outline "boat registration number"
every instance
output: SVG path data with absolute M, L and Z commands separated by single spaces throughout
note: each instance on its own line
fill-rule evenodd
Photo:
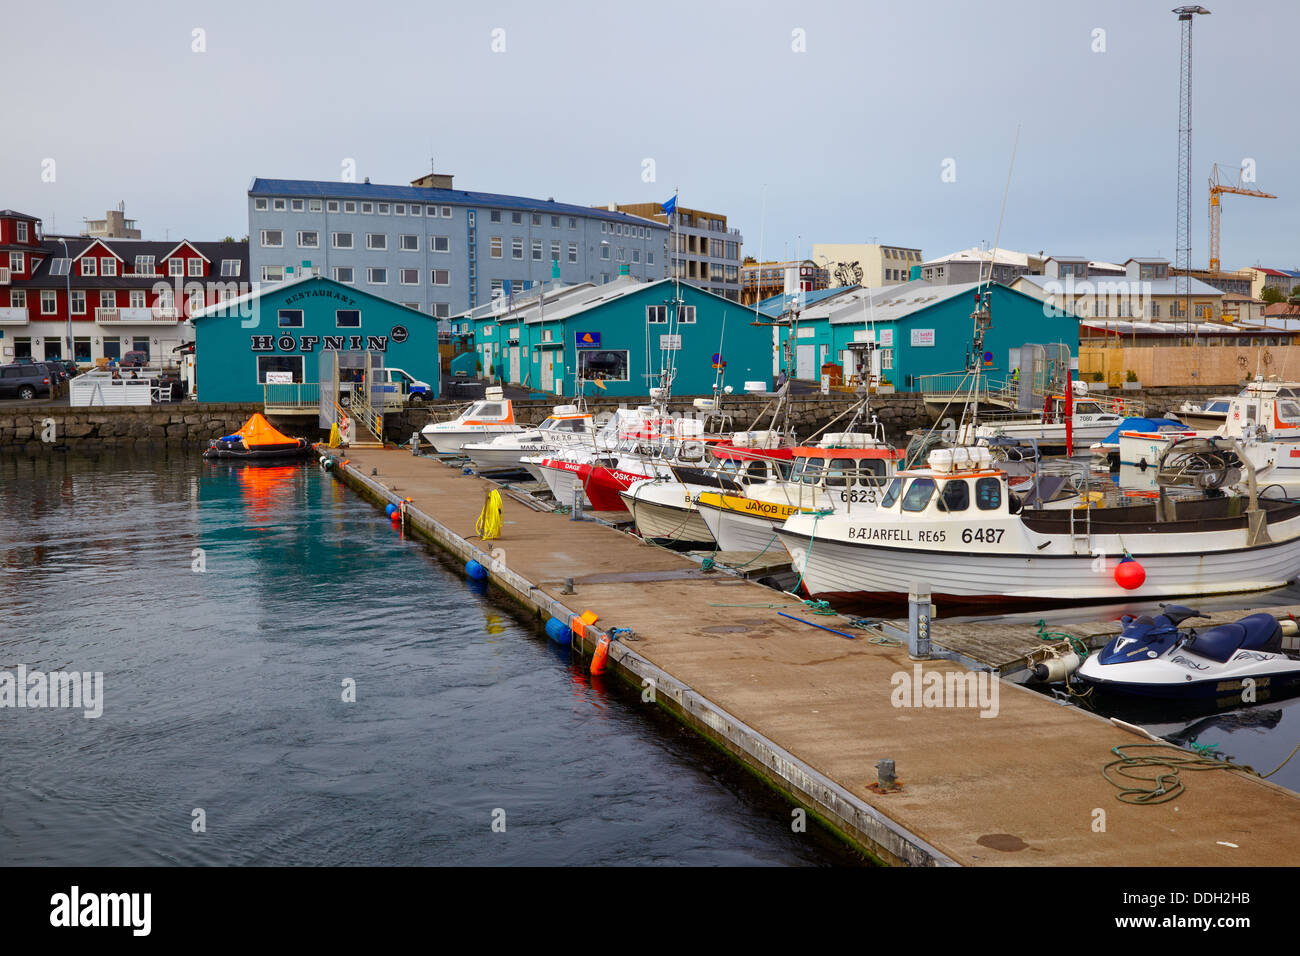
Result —
M 1005 532 L 1005 529 L 990 528 L 986 529 L 979 528 L 973 529 L 967 528 L 962 531 L 962 542 L 968 544 L 973 542 L 992 543 L 1000 543 Z
M 876 503 L 877 499 L 877 495 L 875 489 L 853 489 L 848 491 L 841 491 L 839 494 L 841 501 L 847 503 Z

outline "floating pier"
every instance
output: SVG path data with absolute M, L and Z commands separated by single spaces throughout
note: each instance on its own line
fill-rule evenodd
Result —
M 539 511 L 512 495 L 504 495 L 501 539 L 482 543 L 474 532 L 487 492 L 501 486 L 405 449 L 322 449 L 335 476 L 377 504 L 404 503 L 403 526 L 456 555 L 483 564 L 495 586 L 533 615 L 569 622 L 590 611 L 597 620 L 574 628 L 572 645 L 587 655 L 609 634 L 608 670 L 642 688 L 642 700 L 652 700 L 728 752 L 863 853 L 880 862 L 909 865 L 1128 865 L 1239 866 L 1293 865 L 1300 856 L 1300 829 L 1278 825 L 1300 813 L 1300 794 L 1234 770 L 1183 774 L 1187 792 L 1167 804 L 1139 806 L 1121 803 L 1100 769 L 1115 758 L 1111 748 L 1148 743 L 1104 719 L 996 677 L 992 705 L 928 706 L 899 688 L 935 673 L 951 686 L 973 676 L 962 664 L 943 659 L 912 661 L 906 647 L 835 615 L 816 615 L 792 597 L 647 543 L 599 522 Z M 994 671 L 1014 664 L 1015 642 L 1000 644 L 981 631 L 987 650 L 968 635 L 961 657 Z M 945 648 L 945 627 L 935 621 L 933 642 Z

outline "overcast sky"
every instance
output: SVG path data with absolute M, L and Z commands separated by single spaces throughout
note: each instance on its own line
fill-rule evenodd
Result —
M 818 242 L 880 241 L 921 247 L 928 258 L 994 239 L 1017 126 L 1020 134 L 1000 245 L 1121 261 L 1131 255 L 1175 255 L 1179 27 L 1170 0 L 909 2 L 484 2 L 143 2 L 14 4 L 6 13 L 6 126 L 0 151 L 1 204 L 43 217 L 47 231 L 72 232 L 122 199 L 148 238 L 216 239 L 247 234 L 247 189 L 252 177 L 338 179 L 346 159 L 375 183 L 405 183 L 430 167 L 455 174 L 455 186 L 588 204 L 664 200 L 679 188 L 681 204 L 723 213 L 744 233 L 746 254 L 777 259 Z M 1223 266 L 1300 266 L 1300 119 L 1296 107 L 1300 5 L 1294 0 L 1206 0 L 1213 14 L 1195 19 L 1192 261 L 1204 267 L 1208 256 L 1207 181 L 1211 164 L 1254 160 L 1258 187 L 1280 195 L 1275 199 L 1225 198 Z M 643 181 L 646 160 L 653 160 L 654 182 Z M 956 180 L 943 182 L 946 159 Z

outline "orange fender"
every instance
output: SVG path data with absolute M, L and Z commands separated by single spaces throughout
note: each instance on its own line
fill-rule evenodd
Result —
M 590 672 L 593 676 L 602 674 L 606 671 L 609 646 L 611 642 L 609 636 L 605 635 L 600 640 L 595 649 L 591 663 Z

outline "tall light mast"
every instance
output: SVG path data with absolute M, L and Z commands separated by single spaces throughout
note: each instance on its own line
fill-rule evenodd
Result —
M 1189 321 L 1188 272 L 1190 265 L 1191 158 L 1192 60 L 1192 23 L 1195 15 L 1207 15 L 1211 12 L 1198 4 L 1177 7 L 1172 11 L 1178 16 L 1181 32 L 1178 176 L 1176 239 L 1176 292 L 1183 296 L 1184 322 Z

